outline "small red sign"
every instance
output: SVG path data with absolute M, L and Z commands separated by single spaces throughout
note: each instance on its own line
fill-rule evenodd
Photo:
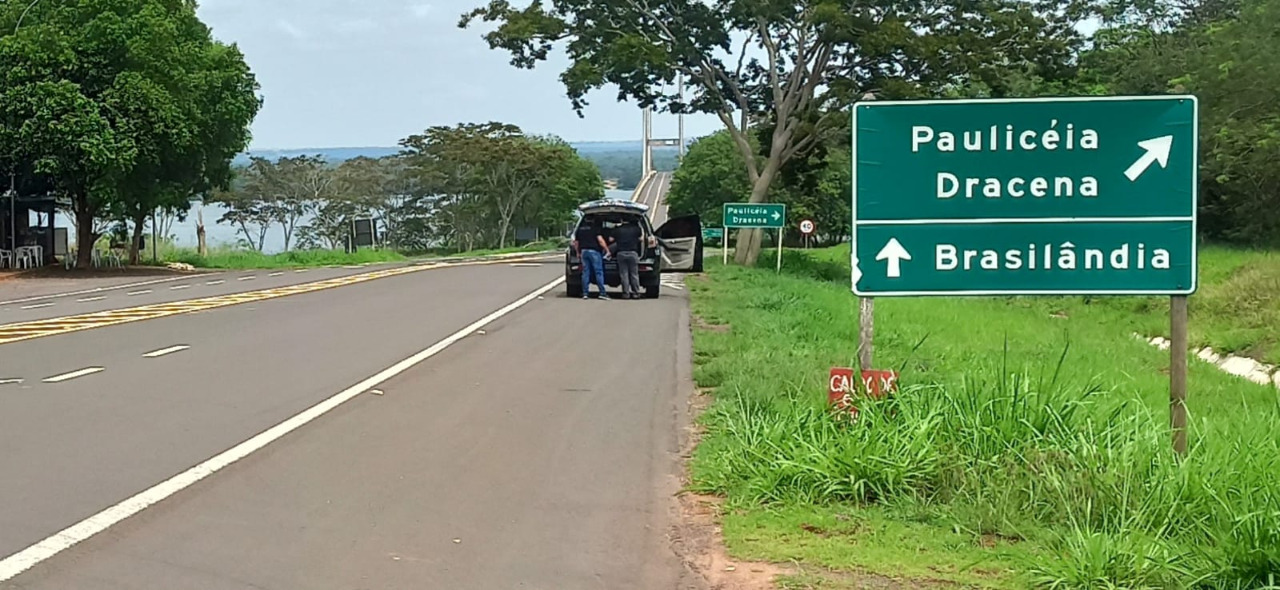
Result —
M 898 382 L 898 374 L 890 370 L 863 370 L 861 374 L 864 389 L 871 397 L 879 399 L 888 393 L 897 392 Z
M 834 367 L 829 372 L 828 402 L 838 410 L 847 411 L 856 417 L 857 409 L 853 404 L 853 396 L 859 392 L 854 377 L 854 370 L 849 368 Z M 873 398 L 878 399 L 898 390 L 898 373 L 888 370 L 863 370 L 861 374 L 861 390 Z
M 833 368 L 830 370 L 828 395 L 829 403 L 840 409 L 844 409 L 850 404 L 852 396 L 855 391 L 854 370 L 847 368 Z

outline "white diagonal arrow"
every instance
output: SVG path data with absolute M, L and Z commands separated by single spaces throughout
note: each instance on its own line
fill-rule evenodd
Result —
M 1130 181 L 1135 181 L 1154 163 L 1158 163 L 1162 169 L 1167 166 L 1173 139 L 1173 135 L 1168 135 L 1138 142 L 1138 146 L 1144 150 L 1144 154 L 1124 172 Z
M 911 256 L 896 238 L 891 238 L 884 248 L 877 254 L 876 261 L 887 260 L 887 278 L 899 278 L 901 274 L 900 264 L 902 260 L 912 260 Z

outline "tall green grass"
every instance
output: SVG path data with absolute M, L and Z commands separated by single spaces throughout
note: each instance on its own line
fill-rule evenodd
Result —
M 1250 384 L 1198 363 L 1191 367 L 1192 450 L 1184 461 L 1172 456 L 1167 419 L 1167 355 L 1132 338 L 1117 307 L 1076 304 L 1065 319 L 1048 314 L 1047 301 L 987 299 L 883 299 L 877 302 L 876 366 L 903 370 L 901 393 L 882 402 L 863 401 L 857 422 L 835 419 L 825 405 L 825 373 L 830 366 L 853 366 L 857 306 L 836 252 L 788 254 L 784 276 L 769 270 L 711 266 L 707 282 L 693 281 L 694 309 L 706 322 L 729 327 L 695 333 L 698 385 L 717 388 L 717 402 L 703 418 L 709 430 L 692 463 L 696 488 L 726 495 L 735 509 L 806 505 L 912 505 L 940 528 L 1010 539 L 1028 546 L 1020 561 L 1022 579 L 1037 586 L 1055 588 L 1273 588 L 1280 573 L 1280 407 L 1275 390 Z

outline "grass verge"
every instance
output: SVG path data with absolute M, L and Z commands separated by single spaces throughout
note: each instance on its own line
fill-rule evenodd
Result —
M 725 540 L 735 554 L 906 578 L 923 587 L 943 582 L 982 587 L 1121 588 L 1261 588 L 1280 581 L 1280 404 L 1274 389 L 1251 384 L 1193 360 L 1190 370 L 1192 451 L 1183 463 L 1171 457 L 1167 425 L 1167 355 L 1129 335 L 1161 312 L 1129 300 L 958 298 L 881 299 L 877 304 L 876 365 L 902 370 L 902 392 L 888 401 L 864 404 L 856 425 L 832 418 L 825 405 L 826 371 L 832 366 L 854 366 L 858 306 L 848 287 L 847 249 L 789 253 L 782 273 L 708 263 L 707 279 L 690 281 L 694 310 L 705 327 L 694 332 L 697 385 L 716 388 L 717 401 L 701 419 L 708 430 L 690 466 L 697 491 L 726 495 Z M 1207 300 L 1252 263 L 1248 256 L 1210 250 L 1203 258 L 1202 292 Z M 1203 301 L 1192 331 L 1212 340 L 1229 322 Z M 827 578 L 811 587 L 841 587 Z
M 221 269 L 260 269 L 327 266 L 395 262 L 409 260 L 405 256 L 389 250 L 360 250 L 354 253 L 332 250 L 299 250 L 270 255 L 248 250 L 211 250 L 207 256 L 200 257 L 194 249 L 175 249 L 166 253 L 162 260 L 166 263 L 176 262 L 189 264 L 198 268 Z
M 1189 299 L 1189 343 L 1196 348 L 1208 346 L 1219 352 L 1246 356 L 1275 365 L 1280 365 L 1280 253 L 1220 247 L 1203 247 L 1199 253 L 1200 274 L 1198 292 Z M 1003 299 L 1007 304 L 1040 310 L 1047 314 L 1062 316 L 1084 313 L 1121 323 L 1125 328 L 1148 337 L 1169 336 L 1168 297 L 1041 297 L 1035 298 Z M 849 283 L 849 246 L 821 250 L 784 252 L 787 272 L 820 280 Z

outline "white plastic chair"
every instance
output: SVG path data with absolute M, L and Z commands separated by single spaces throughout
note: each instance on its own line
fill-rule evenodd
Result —
M 14 255 L 15 259 L 15 268 L 28 269 L 38 266 L 39 259 L 38 255 L 40 248 L 37 246 L 23 246 L 17 248 Z

